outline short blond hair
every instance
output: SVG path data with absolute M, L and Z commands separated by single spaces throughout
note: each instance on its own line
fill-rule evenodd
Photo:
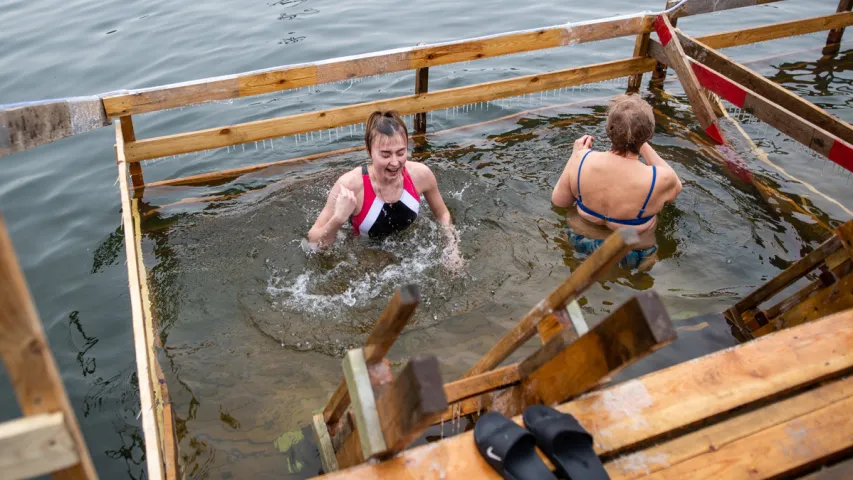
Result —
M 622 94 L 613 99 L 608 109 L 608 115 L 606 123 L 606 131 L 612 145 L 611 149 L 615 154 L 624 155 L 629 152 L 637 154 L 644 143 L 648 142 L 654 135 L 655 122 L 652 107 L 638 95 L 630 95 Z

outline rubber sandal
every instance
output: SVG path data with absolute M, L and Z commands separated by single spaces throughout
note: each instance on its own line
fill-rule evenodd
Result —
M 540 448 L 555 466 L 557 474 L 571 480 L 601 480 L 610 479 L 593 448 L 593 438 L 579 423 L 573 416 L 559 412 L 553 408 L 541 405 L 534 405 L 525 409 L 523 413 L 523 420 L 526 427 L 535 437 Z
M 474 428 L 474 439 L 480 453 L 493 469 L 499 473 L 504 479 L 517 480 L 544 480 L 557 479 L 536 453 L 536 439 L 532 434 L 501 414 L 493 412 L 487 412 L 480 417 Z

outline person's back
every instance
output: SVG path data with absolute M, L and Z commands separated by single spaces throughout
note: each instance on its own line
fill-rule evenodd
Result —
M 600 225 L 612 230 L 624 227 L 635 228 L 639 233 L 648 232 L 640 249 L 631 253 L 629 265 L 635 267 L 654 255 L 656 250 L 653 233 L 657 214 L 667 202 L 673 201 L 680 192 L 682 185 L 676 173 L 648 144 L 654 133 L 654 117 L 651 107 L 638 96 L 621 95 L 615 98 L 608 112 L 607 133 L 612 145 L 609 151 L 597 152 L 592 150 L 593 137 L 587 135 L 575 140 L 573 151 L 552 193 L 552 203 L 565 209 L 575 203 L 578 215 L 569 215 L 568 219 L 572 230 L 568 235 L 578 251 L 588 254 L 600 245 L 604 235 L 588 239 L 583 232 L 595 231 L 591 226 Z M 578 225 L 585 222 L 594 225 Z M 645 162 L 639 161 L 641 156 Z
M 681 183 L 676 173 L 646 142 L 651 139 L 654 129 L 654 120 L 651 107 L 637 96 L 622 95 L 616 98 L 609 111 L 606 129 L 612 143 L 611 150 L 604 152 L 591 151 L 593 137 L 587 135 L 575 141 L 573 152 L 552 194 L 552 201 L 556 206 L 569 207 L 575 201 L 580 216 L 590 222 L 607 226 L 612 229 L 630 226 L 642 232 L 653 229 L 656 222 L 655 216 L 663 207 L 666 202 L 674 200 L 681 190 Z M 639 161 L 640 156 L 645 160 L 645 164 Z

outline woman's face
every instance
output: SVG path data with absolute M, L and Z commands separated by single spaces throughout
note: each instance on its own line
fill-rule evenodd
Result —
M 371 147 L 371 157 L 375 175 L 380 178 L 388 181 L 397 180 L 402 174 L 402 169 L 407 161 L 408 147 L 408 143 L 401 132 L 392 136 L 388 136 L 380 134 L 374 137 Z

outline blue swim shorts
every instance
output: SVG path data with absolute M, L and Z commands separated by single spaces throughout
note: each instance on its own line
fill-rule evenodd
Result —
M 605 240 L 588 238 L 570 231 L 568 231 L 568 237 L 577 252 L 587 255 L 591 254 L 603 244 Z M 657 250 L 657 246 L 655 245 L 649 248 L 640 250 L 631 250 L 619 263 L 620 266 L 632 269 L 638 268 L 643 262 L 654 254 Z

